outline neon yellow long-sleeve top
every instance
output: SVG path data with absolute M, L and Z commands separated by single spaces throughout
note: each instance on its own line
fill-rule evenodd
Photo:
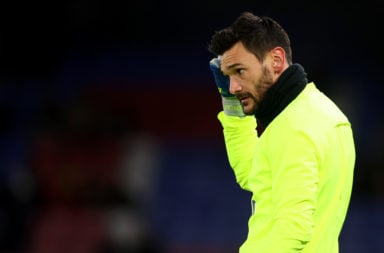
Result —
M 309 83 L 301 93 L 269 124 L 260 138 L 256 135 L 256 118 L 250 115 L 242 118 L 225 115 L 222 111 L 217 115 L 222 125 L 228 158 L 239 185 L 252 193 L 253 210 L 248 222 L 248 233 L 247 238 L 240 248 L 240 253 L 339 253 L 338 239 L 348 210 L 351 194 L 355 161 L 355 149 L 351 125 L 348 119 L 333 101 L 315 87 L 315 83 Z

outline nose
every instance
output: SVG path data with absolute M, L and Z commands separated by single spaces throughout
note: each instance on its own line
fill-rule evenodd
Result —
M 242 89 L 241 85 L 240 84 L 236 78 L 234 77 L 230 77 L 230 85 L 229 90 L 231 94 L 235 94 L 241 91 Z

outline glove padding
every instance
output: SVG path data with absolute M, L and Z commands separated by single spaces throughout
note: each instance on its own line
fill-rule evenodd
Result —
M 213 58 L 209 63 L 210 68 L 213 73 L 216 85 L 222 97 L 233 97 L 235 96 L 231 94 L 229 90 L 229 83 L 230 85 L 229 77 L 224 75 L 221 70 L 221 62 L 220 55 L 219 57 Z
M 221 70 L 221 61 L 220 56 L 212 59 L 209 63 L 209 65 L 214 77 L 216 85 L 222 98 L 222 102 L 224 114 L 231 116 L 245 117 L 240 101 L 237 98 L 237 97 L 230 93 L 229 89 L 230 87 L 230 82 L 229 77 L 224 75 Z

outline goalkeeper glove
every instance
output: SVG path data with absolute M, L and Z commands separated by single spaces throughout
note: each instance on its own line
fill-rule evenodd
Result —
M 209 65 L 214 77 L 216 85 L 222 98 L 223 111 L 226 115 L 233 116 L 243 117 L 245 116 L 240 102 L 237 97 L 230 93 L 229 89 L 230 83 L 229 77 L 223 74 L 220 68 L 221 61 L 220 56 L 212 59 L 209 63 Z

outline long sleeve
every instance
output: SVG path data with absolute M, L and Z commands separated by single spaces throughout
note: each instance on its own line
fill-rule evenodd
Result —
M 258 139 L 256 131 L 256 120 L 254 116 L 246 116 L 242 118 L 226 115 L 222 112 L 219 112 L 218 118 L 222 125 L 225 143 L 229 162 L 234 172 L 238 184 L 245 190 L 250 190 L 247 185 L 248 183 L 248 176 L 252 166 L 256 144 Z

